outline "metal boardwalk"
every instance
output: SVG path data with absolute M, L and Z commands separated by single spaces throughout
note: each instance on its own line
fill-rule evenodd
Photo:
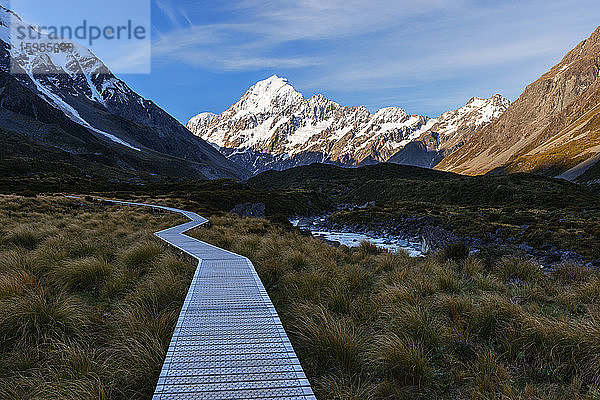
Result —
M 278 316 L 251 262 L 246 258 L 182 234 L 209 221 L 195 213 L 167 207 L 128 202 L 108 201 L 114 203 L 132 206 L 147 206 L 184 215 L 192 221 L 155 233 L 156 236 L 199 260 L 197 268 L 177 322 L 155 392 L 153 400 L 206 399 L 237 400 L 246 399 L 315 399 L 314 395 Z

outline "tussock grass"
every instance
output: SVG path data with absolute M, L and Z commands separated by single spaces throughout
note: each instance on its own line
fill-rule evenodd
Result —
M 35 248 L 41 240 L 41 238 L 38 232 L 32 228 L 20 228 L 12 232 L 10 232 L 3 238 L 3 242 L 8 244 L 12 244 L 16 246 L 25 248 L 30 250 Z
M 5 272 L 9 272 L 17 270 L 23 270 L 33 272 L 35 268 L 36 261 L 29 252 L 23 249 L 9 249 L 0 253 L 0 271 Z
M 424 349 L 420 342 L 406 336 L 400 336 L 393 333 L 377 337 L 371 356 L 373 362 L 373 366 L 379 374 L 388 378 L 402 386 L 415 386 L 420 387 L 431 383 L 434 373 Z
M 472 397 L 476 399 L 494 398 L 500 396 L 504 388 L 506 380 L 508 379 L 508 373 L 505 368 L 496 355 L 492 350 L 483 350 L 478 356 L 471 369 L 473 386 L 474 386 Z
M 164 250 L 163 246 L 155 240 L 148 240 L 137 244 L 136 244 L 125 252 L 123 258 L 123 262 L 130 271 L 143 272 L 147 270 L 156 257 L 160 255 Z
M 359 248 L 332 247 L 318 240 L 272 225 L 264 232 L 254 233 L 252 226 L 265 227 L 265 221 L 219 215 L 211 218 L 212 228 L 196 230 L 193 235 L 211 243 L 222 243 L 225 236 L 231 243 L 229 249 L 247 255 L 253 262 L 275 305 L 318 398 L 329 399 L 591 399 L 597 397 L 600 378 L 600 350 L 598 343 L 600 312 L 600 273 L 564 264 L 548 276 L 534 264 L 517 256 L 505 258 L 490 252 L 471 255 L 457 249 L 455 257 L 443 252 L 418 260 L 401 253 L 392 254 L 363 243 Z
M 0 300 L 22 295 L 27 291 L 36 287 L 38 283 L 35 277 L 27 271 L 16 269 L 2 274 L 0 274 Z
M 555 268 L 552 275 L 557 280 L 563 283 L 570 284 L 574 284 L 587 281 L 594 273 L 588 268 L 579 265 L 573 264 L 562 264 Z
M 209 215 L 213 226 L 196 230 L 192 235 L 251 258 L 275 306 L 319 399 L 597 399 L 600 393 L 600 273 L 566 264 L 546 275 L 536 265 L 517 257 L 503 258 L 492 252 L 470 255 L 457 251 L 457 257 L 441 252 L 420 260 L 379 250 L 367 243 L 357 248 L 333 247 L 277 223 L 221 214 Z M 195 268 L 153 237 L 153 231 L 176 224 L 178 217 L 138 209 L 108 207 L 58 198 L 0 196 L 0 398 L 131 399 L 150 398 L 182 303 Z
M 375 398 L 373 392 L 372 384 L 367 380 L 359 376 L 347 376 L 337 374 L 339 375 L 327 375 L 312 382 L 312 386 L 321 393 L 327 393 L 329 399 L 342 400 L 370 400 Z
M 518 280 L 530 283 L 535 281 L 544 279 L 545 276 L 537 264 L 531 261 L 525 261 L 517 258 L 510 257 L 504 258 L 496 265 L 496 274 L 502 281 L 507 282 L 510 280 Z
M 0 340 L 4 343 L 31 345 L 39 345 L 57 340 L 62 341 L 72 338 L 78 339 L 82 337 L 89 324 L 85 307 L 77 298 L 61 293 L 53 295 L 43 289 L 34 291 L 28 291 L 21 296 L 9 298 L 0 302 L 0 307 L 3 311 L 0 317 Z
M 333 371 L 341 371 L 351 373 L 359 368 L 362 355 L 365 350 L 365 336 L 361 329 L 354 326 L 351 320 L 336 318 L 332 314 L 322 307 L 298 306 L 299 311 L 302 315 L 298 323 L 296 335 L 301 345 L 302 352 L 308 361 L 313 364 L 315 368 Z
M 179 258 L 176 253 L 153 237 L 153 231 L 174 225 L 181 219 L 170 214 L 152 213 L 142 209 L 106 207 L 84 201 L 67 200 L 61 197 L 36 197 L 0 196 L 0 220 L 2 227 L 0 238 L 0 399 L 136 399 L 151 398 L 175 324 L 195 267 Z
M 84 291 L 97 291 L 109 276 L 113 268 L 103 259 L 95 257 L 86 257 L 88 258 L 77 259 L 63 263 L 56 267 L 52 274 L 54 279 L 58 285 L 63 285 L 67 290 Z

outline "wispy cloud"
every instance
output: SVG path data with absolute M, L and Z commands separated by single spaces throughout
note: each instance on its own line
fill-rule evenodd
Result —
M 506 91 L 513 95 L 527 82 L 546 69 L 571 47 L 590 33 L 597 23 L 595 16 L 600 12 L 600 5 L 594 0 L 574 0 L 570 2 L 547 0 L 484 2 L 472 0 L 371 0 L 241 0 L 224 3 L 213 0 L 185 2 L 185 7 L 176 0 L 154 0 L 170 22 L 170 28 L 162 32 L 153 44 L 154 60 L 165 64 L 176 62 L 215 72 L 275 71 L 292 77 L 299 87 L 308 91 L 332 91 L 336 93 L 362 92 L 366 103 L 379 107 L 392 89 L 402 90 L 419 86 L 422 90 L 404 90 L 412 95 L 415 103 L 425 102 L 428 95 L 433 105 L 436 91 L 443 92 L 447 103 L 468 92 L 472 95 L 487 95 L 498 87 L 494 82 L 506 82 L 509 77 L 516 80 Z
M 437 0 L 393 2 L 375 0 L 367 4 L 363 1 L 347 0 L 274 2 L 262 0 L 244 0 L 226 7 L 228 18 L 218 23 L 200 23 L 183 28 L 179 26 L 173 5 L 166 0 L 154 0 L 176 28 L 168 34 L 163 34 L 154 44 L 154 56 L 175 59 L 217 70 L 234 70 L 323 65 L 324 54 L 319 49 L 327 46 L 329 55 L 335 55 L 335 41 L 340 40 L 349 41 L 353 39 L 389 29 L 404 19 L 429 11 L 446 9 L 447 2 Z M 303 55 L 294 54 L 297 46 L 301 47 Z
M 153 0 L 154 3 L 163 16 L 164 15 L 171 25 L 178 28 L 183 28 L 193 26 L 193 23 L 186 12 L 184 7 L 173 2 L 173 0 Z

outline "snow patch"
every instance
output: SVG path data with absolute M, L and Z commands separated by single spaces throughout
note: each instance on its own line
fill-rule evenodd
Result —
M 57 95 L 48 89 L 37 80 L 34 78 L 33 74 L 29 73 L 29 77 L 34 83 L 39 91 L 46 96 L 48 100 L 57 108 L 61 110 L 68 117 L 74 122 L 102 135 L 114 142 L 140 152 L 142 150 L 138 148 L 112 134 L 105 132 L 94 127 L 81 117 L 77 110 L 70 105 Z

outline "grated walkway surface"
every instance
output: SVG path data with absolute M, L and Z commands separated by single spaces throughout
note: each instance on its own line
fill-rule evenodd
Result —
M 187 217 L 192 221 L 155 233 L 158 237 L 200 261 L 197 268 L 177 322 L 155 392 L 153 400 L 208 399 L 235 400 L 248 399 L 316 399 L 277 314 L 251 262 L 246 258 L 182 234 L 209 221 L 195 213 L 174 208 L 138 203 L 104 200 L 111 203 L 133 206 L 146 206 L 181 214 Z

